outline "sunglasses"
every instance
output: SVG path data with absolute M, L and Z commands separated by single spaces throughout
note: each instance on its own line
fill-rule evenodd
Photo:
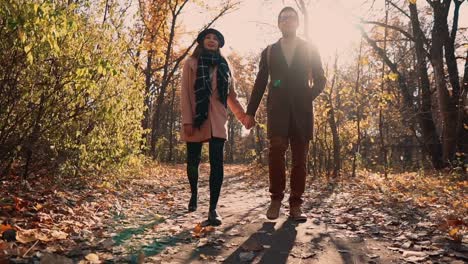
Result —
M 283 17 L 283 15 L 279 17 L 279 21 L 281 22 L 290 21 L 288 20 L 293 21 L 297 21 L 298 19 L 299 18 L 295 15 L 284 15 Z

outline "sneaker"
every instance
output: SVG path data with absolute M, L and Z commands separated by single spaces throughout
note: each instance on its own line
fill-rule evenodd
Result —
M 304 214 L 303 214 L 300 206 L 292 206 L 294 207 L 290 207 L 290 218 L 291 218 L 296 221 L 304 222 L 307 221 L 307 216 Z
M 279 216 L 281 205 L 281 201 L 277 200 L 272 200 L 266 214 L 267 218 L 271 220 L 277 219 Z

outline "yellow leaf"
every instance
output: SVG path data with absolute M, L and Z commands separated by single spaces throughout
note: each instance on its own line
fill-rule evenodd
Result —
M 108 189 L 112 189 L 112 184 L 106 181 L 103 182 L 99 185 L 98 186 L 99 188 Z
M 396 81 L 398 78 L 398 74 L 394 73 L 390 73 L 388 76 L 389 79 L 393 81 Z
M 33 64 L 34 60 L 32 53 L 27 53 L 27 61 L 29 64 Z
M 26 40 L 26 35 L 22 29 L 18 29 L 18 35 L 21 42 L 24 43 Z
M 24 48 L 25 53 L 29 53 L 31 51 L 32 47 L 32 45 L 26 45 Z
M 458 233 L 460 229 L 460 227 L 456 227 L 452 229 L 449 232 L 450 238 L 451 236 L 454 240 L 458 240 L 460 236 L 459 237 Z
M 43 205 L 42 205 L 38 203 L 35 203 L 37 204 L 33 207 L 38 211 L 43 208 Z
M 34 4 L 33 9 L 34 7 L 34 12 L 37 14 L 39 7 L 39 5 L 38 4 Z
M 368 65 L 369 63 L 369 61 L 367 57 L 363 57 L 361 60 L 361 65 Z
M 409 3 L 414 5 L 415 3 L 416 5 L 417 0 L 409 0 Z

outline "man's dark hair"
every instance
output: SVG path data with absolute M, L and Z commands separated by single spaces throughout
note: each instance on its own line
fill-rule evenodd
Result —
M 288 6 L 287 6 L 283 8 L 280 12 L 278 16 L 278 24 L 280 20 L 279 20 L 282 13 L 287 11 L 291 11 L 295 13 L 298 18 L 299 18 L 298 12 L 292 7 Z

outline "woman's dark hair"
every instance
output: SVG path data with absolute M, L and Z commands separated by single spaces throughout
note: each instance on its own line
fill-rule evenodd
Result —
M 295 13 L 298 18 L 299 18 L 299 14 L 298 13 L 293 7 L 287 6 L 283 8 L 280 12 L 278 16 L 278 22 L 279 24 L 279 20 L 282 13 L 287 11 L 291 11 Z
M 194 50 L 191 56 L 198 59 L 199 58 L 201 54 L 205 49 L 202 44 L 197 44 L 197 45 Z M 220 50 L 219 48 L 216 52 L 220 54 L 220 55 L 224 57 L 220 51 Z

